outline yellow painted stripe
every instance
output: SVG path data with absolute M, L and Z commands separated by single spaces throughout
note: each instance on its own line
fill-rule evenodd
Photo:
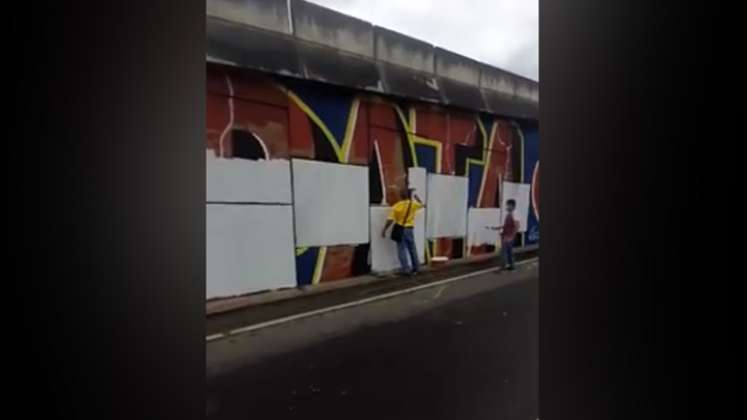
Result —
M 422 137 L 415 135 L 414 138 L 414 142 L 418 144 L 422 144 L 437 148 L 441 148 L 442 144 L 442 143 L 436 140 L 434 140 Z
M 480 116 L 476 116 L 476 120 L 478 127 L 480 130 L 481 134 L 483 137 L 483 139 L 487 138 L 487 134 L 484 125 L 479 117 Z M 487 149 L 490 149 L 490 140 L 488 137 L 488 143 L 487 148 L 483 148 L 483 163 L 486 159 L 486 155 L 489 155 Z
M 343 159 L 339 162 L 348 163 L 350 151 L 357 121 L 359 107 L 360 103 L 358 98 L 354 98 L 353 103 L 352 102 L 349 114 L 346 128 L 345 137 L 343 141 L 342 154 Z
M 495 135 L 497 124 L 495 122 L 492 126 L 490 136 L 488 139 L 488 151 L 484 151 L 484 170 L 480 188 L 478 194 L 476 205 L 479 207 L 484 193 L 485 185 L 488 174 L 490 163 L 490 159 L 492 154 L 489 151 L 493 149 Z M 481 120 L 480 121 L 478 117 L 478 124 L 480 127 L 481 131 L 484 136 L 486 132 Z
M 488 149 L 492 150 L 494 146 L 494 141 L 496 136 L 497 126 L 498 126 L 497 122 L 494 122 L 492 126 L 490 135 Z
M 320 281 L 323 269 L 324 262 L 326 257 L 327 247 L 320 247 L 319 251 L 312 280 L 312 284 L 318 284 Z
M 476 118 L 477 124 L 483 136 L 483 138 L 485 138 L 487 134 L 486 135 L 486 131 L 481 119 L 480 119 L 478 115 Z
M 403 125 L 404 125 L 407 138 L 413 160 L 413 166 L 417 167 L 418 166 L 417 156 L 415 152 L 415 143 L 408 123 L 402 111 L 399 107 L 395 105 L 394 107 Z
M 344 155 L 342 150 L 336 141 L 334 136 L 328 128 L 315 112 L 299 97 L 289 89 L 288 94 L 289 98 L 295 102 L 302 110 L 320 129 L 330 143 L 337 157 L 339 162 L 343 162 L 344 158 Z

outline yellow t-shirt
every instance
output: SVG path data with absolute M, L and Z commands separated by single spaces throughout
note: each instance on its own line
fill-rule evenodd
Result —
M 414 200 L 401 200 L 395 204 L 390 211 L 388 219 L 405 227 L 414 227 L 414 221 L 416 212 L 424 207 L 422 204 Z M 410 201 L 413 202 L 408 213 L 407 212 Z M 407 214 L 407 220 L 403 220 L 406 214 Z

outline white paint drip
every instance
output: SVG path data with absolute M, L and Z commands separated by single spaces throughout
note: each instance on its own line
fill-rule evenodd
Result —
M 537 179 L 539 168 L 539 161 L 537 161 L 537 162 L 534 169 L 532 179 L 532 195 L 534 195 L 534 188 L 536 188 L 537 184 Z M 532 199 L 532 204 L 534 213 L 537 220 L 538 221 L 540 220 L 539 213 L 536 200 Z
M 234 122 L 234 107 L 233 100 L 234 92 L 232 84 L 229 75 L 226 75 L 226 79 L 229 92 L 228 102 L 229 106 L 229 122 L 223 131 L 220 137 L 219 142 L 219 156 L 224 158 L 224 140 L 227 135 L 230 131 L 233 126 Z
M 270 159 L 270 155 L 267 147 L 265 143 L 257 133 L 252 132 L 256 139 L 260 144 L 263 150 L 264 155 L 266 159 Z
M 383 171 L 382 161 L 378 144 L 378 140 L 374 139 L 374 147 L 378 164 L 380 180 L 382 189 L 382 199 L 380 204 L 386 205 L 386 186 Z

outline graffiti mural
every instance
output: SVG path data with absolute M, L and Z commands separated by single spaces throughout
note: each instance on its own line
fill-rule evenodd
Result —
M 323 85 L 298 81 L 286 81 L 284 85 L 289 102 L 288 111 L 290 126 L 290 153 L 292 157 L 342 164 L 369 165 L 369 127 L 367 105 L 355 92 L 342 89 L 333 90 Z M 296 262 L 299 285 L 308 285 L 350 277 L 368 272 L 368 244 L 307 247 L 296 248 Z M 367 226 L 367 220 L 363 219 L 361 226 Z
M 411 182 L 408 178 L 411 168 L 423 168 L 429 174 L 465 177 L 467 181 L 467 208 L 487 210 L 474 213 L 491 214 L 501 206 L 501 186 L 504 181 L 519 182 L 530 170 L 538 181 L 538 160 L 530 142 L 537 142 L 536 132 L 524 131 L 526 146 L 524 165 L 516 164 L 522 155 L 516 146 L 522 141 L 514 122 L 491 115 L 475 113 L 432 104 L 416 103 L 319 83 L 267 75 L 216 64 L 207 64 L 207 96 L 206 147 L 208 204 L 295 206 L 293 185 L 298 185 L 291 162 L 297 159 L 329 164 L 363 167 L 367 176 L 366 205 L 372 208 L 392 206 Z M 298 240 L 296 222 L 289 220 L 296 233 L 292 247 L 296 286 L 311 285 L 365 274 L 371 271 L 370 239 L 365 243 L 355 243 L 321 242 L 326 246 L 306 246 Z M 423 243 L 426 261 L 435 256 L 445 256 L 451 259 L 496 252 L 495 246 L 482 242 L 477 246 L 469 246 L 466 236 L 433 238 Z M 237 293 L 274 287 L 265 279 L 252 280 L 253 273 L 238 275 L 243 285 Z M 529 227 L 538 226 L 539 199 L 533 196 Z M 324 191 L 325 185 L 317 185 L 315 191 Z M 287 273 L 282 276 L 284 286 L 288 280 Z M 252 225 L 235 228 L 252 230 Z M 368 226 L 369 220 L 361 220 L 362 226 Z M 320 245 L 320 242 L 304 242 L 308 245 Z M 538 194 L 538 183 L 531 192 Z M 227 288 L 215 287 L 210 290 L 223 290 Z M 340 210 L 339 205 L 329 211 Z

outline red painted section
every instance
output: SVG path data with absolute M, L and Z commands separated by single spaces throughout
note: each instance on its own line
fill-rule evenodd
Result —
M 370 131 L 371 137 L 371 153 L 375 153 L 374 149 L 374 144 L 378 145 L 379 154 L 381 159 L 381 167 L 384 177 L 384 183 L 386 194 L 386 204 L 391 205 L 400 200 L 400 195 L 406 186 L 406 170 L 404 161 L 402 148 L 403 140 L 400 133 L 392 130 L 375 127 L 371 127 Z
M 485 208 L 496 207 L 496 198 L 499 186 L 499 179 L 502 180 L 505 169 L 506 157 L 507 155 L 505 151 L 487 150 L 486 154 L 489 161 L 487 164 L 486 173 L 485 175 L 487 176 L 484 180 L 482 194 L 478 207 Z
M 290 153 L 292 157 L 312 159 L 315 155 L 314 145 L 312 131 L 312 123 L 308 117 L 295 102 L 290 100 L 288 110 L 289 119 L 290 147 Z
M 209 93 L 206 96 L 206 137 L 207 149 L 214 150 L 217 157 L 218 155 L 218 144 L 221 134 L 227 126 L 230 120 L 229 111 L 229 98 L 225 96 L 220 96 Z
M 449 113 L 449 135 L 448 140 L 453 150 L 453 145 L 458 144 L 468 146 L 474 146 L 478 144 L 478 136 L 482 136 L 477 123 L 475 115 L 456 113 Z
M 397 121 L 398 116 L 393 106 L 382 100 L 374 99 L 368 101 L 370 122 L 370 125 L 397 131 L 399 128 Z
M 332 246 L 327 248 L 327 253 L 325 259 L 320 282 L 327 282 L 351 277 L 354 275 L 353 270 L 353 261 L 355 246 Z
M 360 101 L 355 129 L 352 140 L 351 148 L 349 156 L 348 163 L 355 164 L 367 165 L 369 158 L 369 127 L 367 103 L 363 101 Z
M 207 89 L 209 93 L 228 96 L 233 90 L 233 97 L 245 100 L 254 101 L 286 108 L 288 103 L 287 95 L 284 93 L 279 84 L 275 83 L 270 77 L 257 73 L 245 71 L 231 67 L 209 64 L 206 69 L 207 77 Z M 230 80 L 230 88 L 227 81 Z
M 288 158 L 288 123 L 287 100 L 284 93 L 268 78 L 250 73 L 239 73 L 234 69 L 209 64 L 207 68 L 206 140 L 208 149 L 215 150 L 217 155 L 220 149 L 219 144 L 221 136 L 226 131 L 223 141 L 223 149 L 224 157 L 231 157 L 231 130 L 244 130 L 252 133 L 260 139 L 266 147 L 271 158 Z M 233 121 L 229 128 L 231 120 L 231 105 L 233 109 Z
M 445 112 L 438 107 L 425 105 L 415 105 L 411 108 L 415 111 L 416 118 L 415 125 L 415 134 L 433 140 L 444 142 L 447 137 L 447 117 Z
M 509 122 L 502 120 L 498 120 L 497 133 L 498 137 L 494 140 L 493 147 L 494 150 L 503 151 L 506 153 L 503 157 L 504 164 L 503 171 L 504 169 L 503 178 L 504 181 L 515 182 L 520 181 L 513 178 L 512 169 L 513 163 L 511 157 L 511 150 L 514 144 L 519 142 L 515 137 L 515 134 L 513 128 Z
M 206 86 L 208 94 L 212 94 L 228 96 L 229 92 L 226 76 L 228 70 L 224 67 L 211 64 L 208 64 L 206 68 Z
M 253 133 L 262 140 L 267 147 L 271 158 L 288 158 L 288 118 L 286 109 L 238 99 L 234 101 L 234 129 L 242 129 Z M 224 144 L 230 146 L 230 142 Z M 230 148 L 228 148 L 229 152 L 230 157 Z

